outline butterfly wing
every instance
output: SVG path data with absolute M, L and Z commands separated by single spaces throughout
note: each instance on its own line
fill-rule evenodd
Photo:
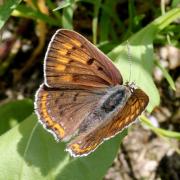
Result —
M 74 156 L 80 156 L 87 155 L 91 152 L 95 150 L 103 141 L 110 138 L 114 136 L 125 128 L 131 123 L 140 115 L 147 105 L 149 100 L 147 95 L 141 90 L 140 89 L 136 89 L 129 98 L 126 104 L 123 109 L 119 110 L 119 114 L 105 123 L 102 124 L 98 127 L 90 132 L 86 132 L 81 134 L 71 141 L 67 148 L 67 152 L 68 151 Z
M 35 107 L 36 114 L 37 114 L 40 121 L 45 127 L 47 129 L 54 135 L 57 140 L 62 140 L 66 141 L 74 135 L 78 129 L 78 128 L 81 123 L 89 113 L 91 111 L 92 111 L 100 97 L 106 92 L 101 89 L 100 91 L 83 90 L 73 89 L 66 90 L 55 88 L 50 88 L 42 84 L 36 94 Z
M 59 29 L 52 38 L 49 44 L 47 52 L 45 58 L 44 68 L 45 80 L 45 84 L 49 87 L 73 88 L 77 88 L 106 87 L 110 85 L 122 84 L 123 82 L 121 75 L 117 68 L 113 64 L 110 59 L 99 50 L 95 46 L 82 36 L 76 32 L 63 29 Z

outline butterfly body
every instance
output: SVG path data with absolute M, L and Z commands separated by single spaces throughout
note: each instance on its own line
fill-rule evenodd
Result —
M 83 121 L 80 126 L 79 131 L 80 132 L 85 132 L 85 131 L 100 125 L 101 123 L 105 123 L 111 118 L 117 115 L 117 114 L 122 108 L 126 103 L 127 100 L 131 93 L 129 89 L 127 87 L 120 85 L 115 85 L 117 86 L 107 88 L 107 89 L 104 94 L 100 97 L 98 102 L 97 103 L 94 107 L 94 108 Z
M 38 116 L 38 118 L 45 128 L 53 134 L 57 140 L 66 141 L 70 141 L 66 150 L 73 156 L 83 156 L 87 155 L 96 149 L 103 141 L 112 137 L 119 133 L 136 119 L 142 112 L 148 104 L 148 96 L 140 89 L 133 88 L 129 85 L 123 85 L 122 77 L 119 71 L 105 55 L 81 35 L 73 31 L 61 29 L 57 31 L 53 37 L 48 47 L 44 62 L 44 82 L 40 87 L 36 94 L 35 103 L 35 111 Z

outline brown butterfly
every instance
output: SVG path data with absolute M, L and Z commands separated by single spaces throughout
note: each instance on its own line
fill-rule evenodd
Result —
M 35 110 L 39 120 L 44 126 L 48 130 L 55 136 L 57 140 L 66 141 L 70 141 L 66 150 L 73 156 L 85 156 L 93 151 L 105 140 L 114 136 L 125 128 L 131 123 L 140 115 L 147 105 L 149 100 L 148 96 L 140 89 L 136 89 L 127 84 L 123 85 L 122 76 L 116 67 L 112 64 L 111 60 L 91 43 L 81 35 L 76 32 L 63 29 L 59 29 L 54 35 L 50 41 L 44 61 L 44 82 L 37 91 L 35 101 Z

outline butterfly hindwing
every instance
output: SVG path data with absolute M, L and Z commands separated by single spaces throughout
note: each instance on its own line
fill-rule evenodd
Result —
M 36 94 L 36 105 L 35 109 L 41 123 L 45 124 L 45 127 L 51 131 L 52 133 L 53 131 L 56 138 L 56 139 L 63 140 L 67 140 L 76 133 L 77 129 L 78 131 L 79 126 L 92 109 L 94 108 L 98 101 L 101 96 L 105 93 L 103 90 L 96 92 L 97 91 L 80 90 L 74 89 L 76 90 L 66 90 L 55 88 L 50 88 L 42 84 Z
M 105 140 L 114 136 L 125 128 L 137 118 L 142 112 L 146 106 L 149 100 L 147 95 L 141 90 L 140 89 L 136 89 L 129 98 L 125 105 L 113 119 L 108 119 L 108 123 L 104 123 L 97 127 L 97 128 L 90 132 L 83 133 L 78 136 L 73 140 L 72 140 L 68 146 L 67 151 L 68 151 L 74 156 L 79 156 L 86 155 L 93 151 Z

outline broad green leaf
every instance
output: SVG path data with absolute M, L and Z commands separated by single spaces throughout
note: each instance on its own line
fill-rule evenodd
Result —
M 0 137 L 0 159 L 1 157 L 0 166 L 0 179 L 18 179 L 35 180 L 33 179 L 44 180 L 55 179 L 68 180 L 66 179 L 83 180 L 102 179 L 104 175 L 110 166 L 115 157 L 117 153 L 118 148 L 122 139 L 128 131 L 123 132 L 114 138 L 105 142 L 94 152 L 87 157 L 75 158 L 70 157 L 68 153 L 64 151 L 65 147 L 65 144 L 61 142 L 57 143 L 51 135 L 38 123 L 35 115 L 31 115 L 29 118 L 24 121 L 19 125 L 15 127 Z
M 153 81 L 152 76 L 152 72 L 154 64 L 153 61 L 154 61 L 153 52 L 153 41 L 157 33 L 158 33 L 171 23 L 173 21 L 179 17 L 180 17 L 180 8 L 177 8 L 170 11 L 166 14 L 158 18 L 144 28 L 140 31 L 132 36 L 128 39 L 131 59 L 130 62 L 128 61 L 127 42 L 125 42 L 121 45 L 120 45 L 115 48 L 109 53 L 109 57 L 114 60 L 115 65 L 118 67 L 121 73 L 124 78 L 124 81 L 129 81 L 129 77 L 131 73 L 130 82 L 134 82 L 148 94 L 150 101 L 148 107 L 148 111 L 152 111 L 152 110 L 155 106 L 159 105 L 160 99 L 158 91 Z M 130 74 L 130 66 L 132 67 L 131 72 Z
M 1 29 L 8 19 L 12 12 L 18 5 L 21 1 L 22 0 L 5 0 L 4 2 L 3 0 L 3 4 L 1 1 L 0 12 L 0 29 Z
M 7 131 L 8 130 L 16 125 L 30 115 L 33 111 L 33 104 L 32 100 L 28 99 L 23 99 L 25 100 L 19 100 L 7 103 L 0 106 L 0 135 Z

